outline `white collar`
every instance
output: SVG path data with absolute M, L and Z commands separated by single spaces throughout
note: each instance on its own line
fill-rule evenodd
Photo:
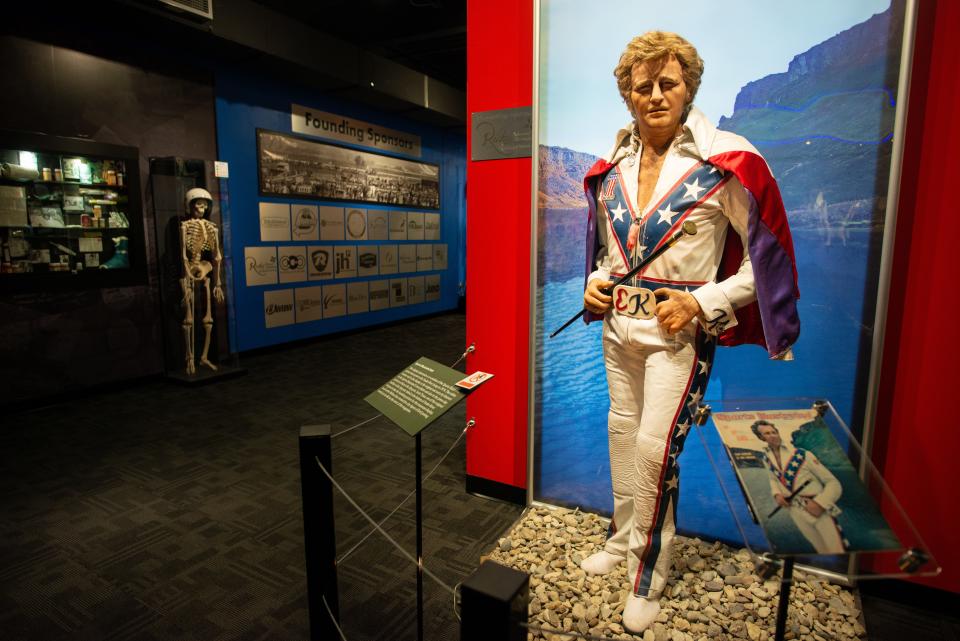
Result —
M 782 441 L 780 446 L 776 451 L 768 445 L 765 446 L 765 450 L 769 453 L 773 454 L 778 453 L 782 455 L 785 451 L 788 460 L 792 456 L 796 449 L 797 448 L 790 447 Z M 781 456 L 781 463 L 784 460 Z
M 704 160 L 711 156 L 711 150 L 718 130 L 694 104 L 691 108 L 678 136 L 677 146 Z M 610 163 L 616 163 L 636 149 L 636 143 L 632 140 L 633 122 L 631 122 L 617 132 L 615 144 L 605 157 Z

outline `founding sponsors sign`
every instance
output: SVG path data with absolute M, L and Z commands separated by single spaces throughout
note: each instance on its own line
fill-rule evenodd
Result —
M 293 132 L 342 142 L 378 150 L 418 157 L 421 157 L 421 138 L 415 135 L 383 127 L 366 122 L 296 104 L 291 104 L 291 126 Z

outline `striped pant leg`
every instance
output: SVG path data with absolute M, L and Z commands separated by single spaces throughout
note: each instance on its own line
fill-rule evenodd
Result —
M 670 549 L 676 526 L 676 510 L 679 493 L 679 468 L 677 460 L 692 424 L 693 404 L 704 395 L 715 348 L 714 339 L 698 329 L 696 335 L 679 349 L 659 351 L 649 356 L 645 364 L 642 416 L 635 445 L 633 526 L 630 535 L 628 562 L 628 575 L 635 595 L 653 598 L 659 596 L 665 584 L 670 564 Z

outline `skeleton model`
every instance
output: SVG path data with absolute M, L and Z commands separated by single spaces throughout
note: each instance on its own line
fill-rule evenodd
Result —
M 196 371 L 194 352 L 194 304 L 196 288 L 202 286 L 205 296 L 205 313 L 202 319 L 204 330 L 204 341 L 199 363 L 213 370 L 218 368 L 208 358 L 213 322 L 210 281 L 210 273 L 215 270 L 213 297 L 217 303 L 223 303 L 224 297 L 220 280 L 220 266 L 222 259 L 217 226 L 206 218 L 212 206 L 212 197 L 205 189 L 195 188 L 188 191 L 185 198 L 187 218 L 181 222 L 180 230 L 184 275 L 181 281 L 185 314 L 183 324 L 186 358 L 186 372 L 193 375 Z M 212 262 L 203 259 L 204 252 L 209 252 Z

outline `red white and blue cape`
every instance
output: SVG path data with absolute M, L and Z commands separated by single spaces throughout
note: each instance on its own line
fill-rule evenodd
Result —
M 741 136 L 716 129 L 694 106 L 684 125 L 692 132 L 700 158 L 726 172 L 732 172 L 743 186 L 750 203 L 748 221 L 748 254 L 752 265 L 756 291 L 756 301 L 737 310 L 737 324 L 723 332 L 719 339 L 720 345 L 731 346 L 748 343 L 763 346 L 772 358 L 783 357 L 799 337 L 800 325 L 797 306 L 799 292 L 793 244 L 785 211 L 777 184 L 763 158 L 749 142 Z M 617 150 L 630 140 L 629 128 L 618 134 L 618 143 L 606 159 L 598 160 L 585 176 L 584 186 L 588 204 L 586 267 L 587 277 L 593 272 L 599 243 L 597 232 L 597 194 L 603 179 L 619 160 Z M 738 234 L 728 233 L 715 282 L 720 282 L 736 272 L 742 261 L 744 249 Z M 588 323 L 603 316 L 584 313 L 584 320 Z

